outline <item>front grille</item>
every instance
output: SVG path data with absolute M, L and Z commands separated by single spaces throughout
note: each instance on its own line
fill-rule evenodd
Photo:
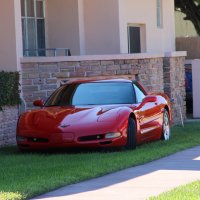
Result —
M 112 144 L 112 141 L 103 141 L 105 142 L 100 142 L 101 145 L 107 145 Z
M 104 139 L 104 135 L 90 135 L 92 136 L 87 136 L 79 137 L 79 139 L 77 140 L 82 141 L 91 141 Z
M 48 139 L 46 138 L 39 138 L 33 137 L 29 137 L 28 140 L 29 142 L 38 143 L 47 143 L 48 141 Z
M 25 148 L 29 148 L 29 145 L 25 144 L 20 144 L 19 147 Z

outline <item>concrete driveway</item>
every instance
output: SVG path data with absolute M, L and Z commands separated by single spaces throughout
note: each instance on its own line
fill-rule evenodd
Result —
M 142 200 L 147 199 L 152 196 L 157 195 L 165 191 L 171 190 L 172 188 L 189 183 L 196 180 L 200 180 L 200 146 L 194 148 L 180 152 L 175 154 L 147 164 L 131 168 L 114 173 L 98 178 L 67 186 L 51 192 L 45 194 L 33 199 L 36 200 L 43 200 L 41 199 L 50 200 Z

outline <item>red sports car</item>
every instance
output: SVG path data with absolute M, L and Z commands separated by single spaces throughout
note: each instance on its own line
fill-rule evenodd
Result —
M 170 101 L 166 95 L 161 93 L 151 94 L 149 96 L 142 86 L 137 82 L 124 79 L 110 79 L 112 80 L 75 81 L 67 83 L 56 90 L 44 104 L 42 100 L 36 100 L 33 105 L 41 107 L 40 109 L 29 111 L 21 115 L 18 121 L 17 130 L 17 143 L 20 150 L 27 150 L 70 147 L 111 147 L 124 146 L 128 149 L 134 149 L 139 144 L 155 140 L 169 140 L 170 136 L 170 126 L 172 119 Z

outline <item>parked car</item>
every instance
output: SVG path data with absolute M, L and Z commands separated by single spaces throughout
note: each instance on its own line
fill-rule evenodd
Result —
M 148 94 L 139 82 L 123 79 L 111 79 L 111 80 L 75 81 L 67 83 L 56 90 L 48 99 L 44 104 L 42 100 L 34 100 L 34 105 L 40 107 L 39 109 L 31 110 L 23 114 L 19 118 L 17 128 L 17 143 L 20 150 L 26 150 L 73 147 L 114 147 L 123 146 L 129 149 L 134 149 L 139 144 L 161 139 L 167 141 L 170 137 L 170 126 L 172 119 L 170 101 L 167 95 L 160 93 L 152 94 Z

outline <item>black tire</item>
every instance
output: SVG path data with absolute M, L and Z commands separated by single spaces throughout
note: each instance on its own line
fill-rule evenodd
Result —
M 131 150 L 136 148 L 136 123 L 134 119 L 133 118 L 129 118 L 128 123 L 127 137 L 127 141 L 126 148 L 127 149 Z
M 163 114 L 163 118 L 162 131 L 161 140 L 168 141 L 170 138 L 171 134 L 170 125 L 169 118 L 169 114 L 167 110 L 165 109 Z

